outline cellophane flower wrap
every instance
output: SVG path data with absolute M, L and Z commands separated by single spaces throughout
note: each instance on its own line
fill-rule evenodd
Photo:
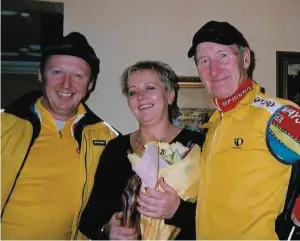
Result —
M 157 190 L 164 191 L 161 187 L 156 184 L 159 178 L 163 177 L 166 183 L 176 190 L 181 199 L 191 202 L 196 202 L 199 188 L 199 170 L 201 149 L 197 144 L 187 145 L 187 147 L 178 142 L 170 144 L 163 142 L 150 142 L 144 146 L 145 148 L 142 154 L 132 153 L 127 155 L 132 165 L 133 170 L 138 174 L 142 181 L 142 185 L 141 190 L 143 191 L 146 186 Z M 172 225 L 165 224 L 163 219 L 158 219 L 147 217 L 141 214 L 141 220 L 140 220 L 142 239 L 145 240 L 171 240 L 176 238 L 181 229 Z

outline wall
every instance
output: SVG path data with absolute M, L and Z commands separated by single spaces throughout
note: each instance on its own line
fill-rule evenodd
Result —
M 1 76 L 1 108 L 5 108 L 4 109 L 10 105 L 15 101 L 26 93 L 30 92 L 34 90 L 38 90 L 42 88 L 41 82 L 37 81 L 37 75 L 33 74 L 20 75 L 18 74 L 10 74 L 2 73 Z
M 190 46 L 193 35 L 205 22 L 212 19 L 229 21 L 244 33 L 256 55 L 257 63 L 253 78 L 266 88 L 267 93 L 276 95 L 276 51 L 280 50 L 291 51 L 300 51 L 300 0 L 294 0 L 151 0 L 60 0 L 65 3 L 65 14 L 64 32 L 79 31 L 85 34 L 90 42 L 94 46 L 101 59 L 101 71 L 96 89 L 88 102 L 91 108 L 104 119 L 124 133 L 130 132 L 136 128 L 137 124 L 128 109 L 126 101 L 120 90 L 119 77 L 122 71 L 128 66 L 139 60 L 147 59 L 164 61 L 168 63 L 174 68 L 178 75 L 197 75 L 196 70 L 192 60 L 187 58 L 187 51 Z

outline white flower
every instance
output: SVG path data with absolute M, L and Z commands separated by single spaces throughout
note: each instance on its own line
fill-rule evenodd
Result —
M 180 161 L 181 161 L 182 157 L 178 150 L 176 150 L 178 149 L 174 150 L 173 154 L 174 152 L 173 157 L 173 161 L 174 163 Z
M 164 142 L 160 142 L 158 143 L 159 149 L 159 157 L 165 161 L 170 165 L 174 164 L 173 163 L 181 161 L 189 151 L 191 149 L 187 147 L 178 142 L 170 144 Z
M 174 143 L 171 144 L 171 149 L 173 152 L 178 151 L 178 153 L 179 153 L 181 157 L 185 155 L 185 154 L 189 149 L 189 148 L 185 146 L 178 142 Z

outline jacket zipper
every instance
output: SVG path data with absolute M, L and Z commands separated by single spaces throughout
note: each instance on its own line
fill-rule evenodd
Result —
M 72 239 L 76 239 L 76 238 L 78 234 L 80 218 L 82 211 L 83 204 L 84 198 L 84 192 L 87 182 L 87 140 L 85 136 L 84 137 L 86 149 L 85 156 L 84 161 L 85 159 L 84 165 L 85 163 L 85 181 L 83 187 L 81 198 L 81 203 L 77 219 L 77 227 L 75 233 L 73 238 L 72 236 Z
M 203 167 L 203 172 L 201 173 L 204 177 L 203 178 L 203 183 L 201 184 L 203 188 L 199 196 L 206 196 L 208 191 L 208 187 L 210 180 L 210 164 L 211 156 L 218 145 L 218 142 L 216 142 L 219 133 L 222 125 L 223 119 L 223 112 L 220 112 L 220 119 L 221 117 L 220 124 L 214 130 L 213 137 L 207 153 Z M 206 227 L 203 231 L 203 227 L 204 211 L 206 208 L 206 203 L 202 201 L 202 205 L 200 206 L 199 213 L 200 213 L 199 218 L 202 228 L 201 226 L 200 232 L 205 236 L 208 231 L 207 226 Z

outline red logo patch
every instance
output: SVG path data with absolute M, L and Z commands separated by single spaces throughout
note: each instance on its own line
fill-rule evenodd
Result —
M 300 112 L 299 108 L 292 106 L 289 105 L 285 106 L 274 116 L 272 120 L 272 124 L 273 124 L 282 130 L 298 142 L 300 142 Z

